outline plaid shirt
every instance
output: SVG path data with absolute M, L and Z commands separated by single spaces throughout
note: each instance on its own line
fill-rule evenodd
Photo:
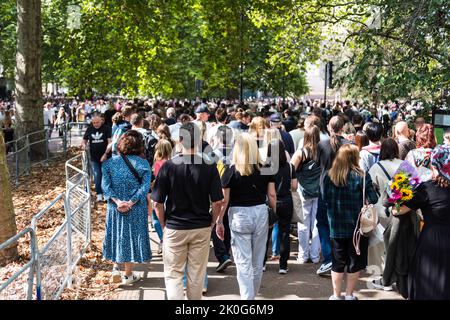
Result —
M 330 238 L 352 238 L 362 206 L 362 200 L 363 178 L 354 172 L 348 174 L 347 185 L 342 187 L 336 187 L 331 181 L 328 175 L 325 176 L 324 185 L 324 196 L 327 206 L 327 214 L 330 227 Z M 371 204 L 375 204 L 379 200 L 369 174 L 366 174 L 366 199 Z

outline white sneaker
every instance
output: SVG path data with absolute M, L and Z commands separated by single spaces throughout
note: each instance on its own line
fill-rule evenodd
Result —
M 300 264 L 307 264 L 308 260 L 306 260 L 301 258 L 297 258 L 297 262 Z
M 322 264 L 319 269 L 318 269 L 316 273 L 319 275 L 324 275 L 322 274 L 330 273 L 332 268 L 332 262 L 330 262 L 326 264 Z
M 97 202 L 102 202 L 103 200 L 103 195 L 102 194 L 98 194 L 97 197 Z
M 344 298 L 342 297 L 338 297 L 334 295 L 333 295 L 329 297 L 329 300 L 344 300 Z
M 162 243 L 159 243 L 158 245 L 158 249 L 157 254 L 162 254 L 163 250 L 163 246 Z
M 352 295 L 350 296 L 346 295 L 345 298 L 345 300 L 358 300 L 358 298 Z
M 287 274 L 289 269 L 287 268 L 285 269 L 279 269 L 279 274 Z
M 391 286 L 384 286 L 383 283 L 382 278 L 378 278 L 380 279 L 375 279 L 371 281 L 372 286 L 376 289 L 379 290 L 389 291 L 393 291 L 393 287 Z
M 122 284 L 125 285 L 129 285 L 134 283 L 140 280 L 141 280 L 141 276 L 133 273 L 131 276 L 123 276 L 122 279 Z

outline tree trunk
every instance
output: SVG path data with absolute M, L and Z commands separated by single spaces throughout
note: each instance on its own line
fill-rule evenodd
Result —
M 43 117 L 42 94 L 41 65 L 41 52 L 42 42 L 41 19 L 41 0 L 17 0 L 17 18 L 18 18 L 17 31 L 16 78 L 16 119 L 18 124 L 17 131 L 17 137 L 21 137 L 33 132 L 39 131 L 44 129 Z M 30 154 L 31 158 L 41 158 L 45 153 L 45 143 L 39 143 L 31 147 Z M 30 142 L 32 142 L 44 139 L 45 133 L 37 135 L 30 136 Z
M 0 243 L 4 242 L 16 234 L 17 230 L 15 220 L 15 216 L 10 187 L 8 169 L 6 159 L 6 152 L 3 134 L 0 133 L 0 195 L 1 193 L 0 202 Z M 0 251 L 0 267 L 8 262 L 13 260 L 18 257 L 17 244 L 7 249 Z

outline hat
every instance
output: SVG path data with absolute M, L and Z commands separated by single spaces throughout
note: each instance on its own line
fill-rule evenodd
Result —
M 200 105 L 196 108 L 195 113 L 209 113 L 209 110 L 206 104 L 202 104 Z
M 446 180 L 450 182 L 450 146 L 446 146 L 442 145 L 437 147 L 433 149 L 431 156 L 432 161 L 431 163 L 439 172 L 439 174 L 443 176 Z
M 279 113 L 275 113 L 271 115 L 270 118 L 270 122 L 281 122 L 281 117 Z

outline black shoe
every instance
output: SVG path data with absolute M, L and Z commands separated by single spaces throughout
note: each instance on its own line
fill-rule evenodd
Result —
M 231 259 L 227 259 L 223 261 L 224 262 L 219 263 L 218 267 L 216 268 L 216 272 L 220 272 L 218 273 L 224 272 L 226 268 L 232 264 L 232 260 Z

